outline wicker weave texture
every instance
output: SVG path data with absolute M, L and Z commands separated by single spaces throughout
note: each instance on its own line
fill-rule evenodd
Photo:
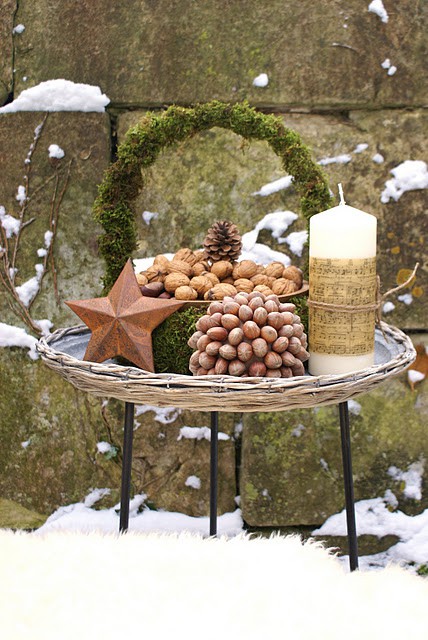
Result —
M 81 333 L 85 328 L 81 326 L 58 330 L 49 336 L 40 340 L 37 347 L 44 363 L 82 391 L 102 397 L 112 397 L 128 402 L 164 407 L 171 406 L 196 410 L 242 412 L 281 411 L 340 403 L 372 389 L 392 376 L 399 374 L 412 363 L 417 354 L 408 336 L 395 327 L 382 323 L 382 328 L 388 343 L 393 345 L 397 354 L 385 363 L 349 374 L 312 376 L 301 376 L 287 379 L 261 378 L 241 378 L 229 376 L 187 376 L 171 374 L 156 374 L 116 364 L 99 364 L 80 360 L 59 350 L 57 345 L 64 337 Z

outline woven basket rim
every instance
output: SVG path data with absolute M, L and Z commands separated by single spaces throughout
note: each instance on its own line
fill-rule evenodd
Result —
M 398 345 L 400 352 L 389 361 L 347 374 L 325 374 L 317 376 L 306 375 L 289 378 L 242 378 L 226 375 L 196 376 L 167 373 L 154 374 L 134 367 L 108 363 L 95 363 L 81 360 L 54 348 L 55 343 L 64 336 L 89 332 L 85 325 L 59 329 L 47 337 L 41 338 L 37 344 L 37 349 L 44 362 L 78 388 L 98 396 L 108 396 L 132 402 L 143 402 L 157 406 L 179 406 L 192 409 L 227 411 L 247 411 L 280 410 L 338 402 L 362 393 L 391 376 L 399 373 L 412 363 L 416 356 L 416 352 L 409 337 L 397 328 L 382 322 L 380 327 L 387 339 Z M 218 394 L 221 394 L 221 406 L 218 406 Z M 271 400 L 278 395 L 277 405 Z

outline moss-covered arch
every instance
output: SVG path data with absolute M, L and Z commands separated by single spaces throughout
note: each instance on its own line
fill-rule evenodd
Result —
M 109 290 L 117 278 L 125 263 L 135 250 L 137 241 L 135 216 L 131 205 L 144 186 L 142 170 L 152 165 L 161 151 L 202 131 L 217 127 L 228 129 L 248 140 L 254 139 L 266 141 L 281 160 L 285 171 L 293 177 L 295 186 L 300 197 L 302 213 L 307 220 L 314 214 L 331 206 L 331 198 L 326 178 L 320 168 L 314 161 L 309 150 L 302 142 L 298 134 L 285 126 L 279 117 L 263 114 L 245 103 L 229 104 L 213 101 L 190 108 L 172 106 L 160 114 L 148 114 L 135 126 L 129 129 L 123 143 L 118 147 L 118 160 L 108 168 L 98 190 L 98 195 L 94 205 L 94 217 L 105 230 L 99 239 L 99 250 L 106 263 L 106 271 L 104 281 L 105 289 Z

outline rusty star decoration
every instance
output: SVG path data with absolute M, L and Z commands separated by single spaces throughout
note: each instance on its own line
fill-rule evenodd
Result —
M 137 366 L 147 371 L 154 372 L 154 364 L 152 348 L 152 331 L 184 304 L 177 300 L 153 298 L 142 296 L 130 259 L 126 264 L 107 297 L 65 302 L 90 329 L 92 333 L 83 359 L 95 362 L 102 362 L 114 356 L 122 356 Z

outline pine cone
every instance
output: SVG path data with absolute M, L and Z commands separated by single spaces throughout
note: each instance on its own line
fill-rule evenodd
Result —
M 226 220 L 215 222 L 208 232 L 203 244 L 206 258 L 214 262 L 222 260 L 227 260 L 231 262 L 236 261 L 241 252 L 242 246 L 241 238 L 236 225 Z

